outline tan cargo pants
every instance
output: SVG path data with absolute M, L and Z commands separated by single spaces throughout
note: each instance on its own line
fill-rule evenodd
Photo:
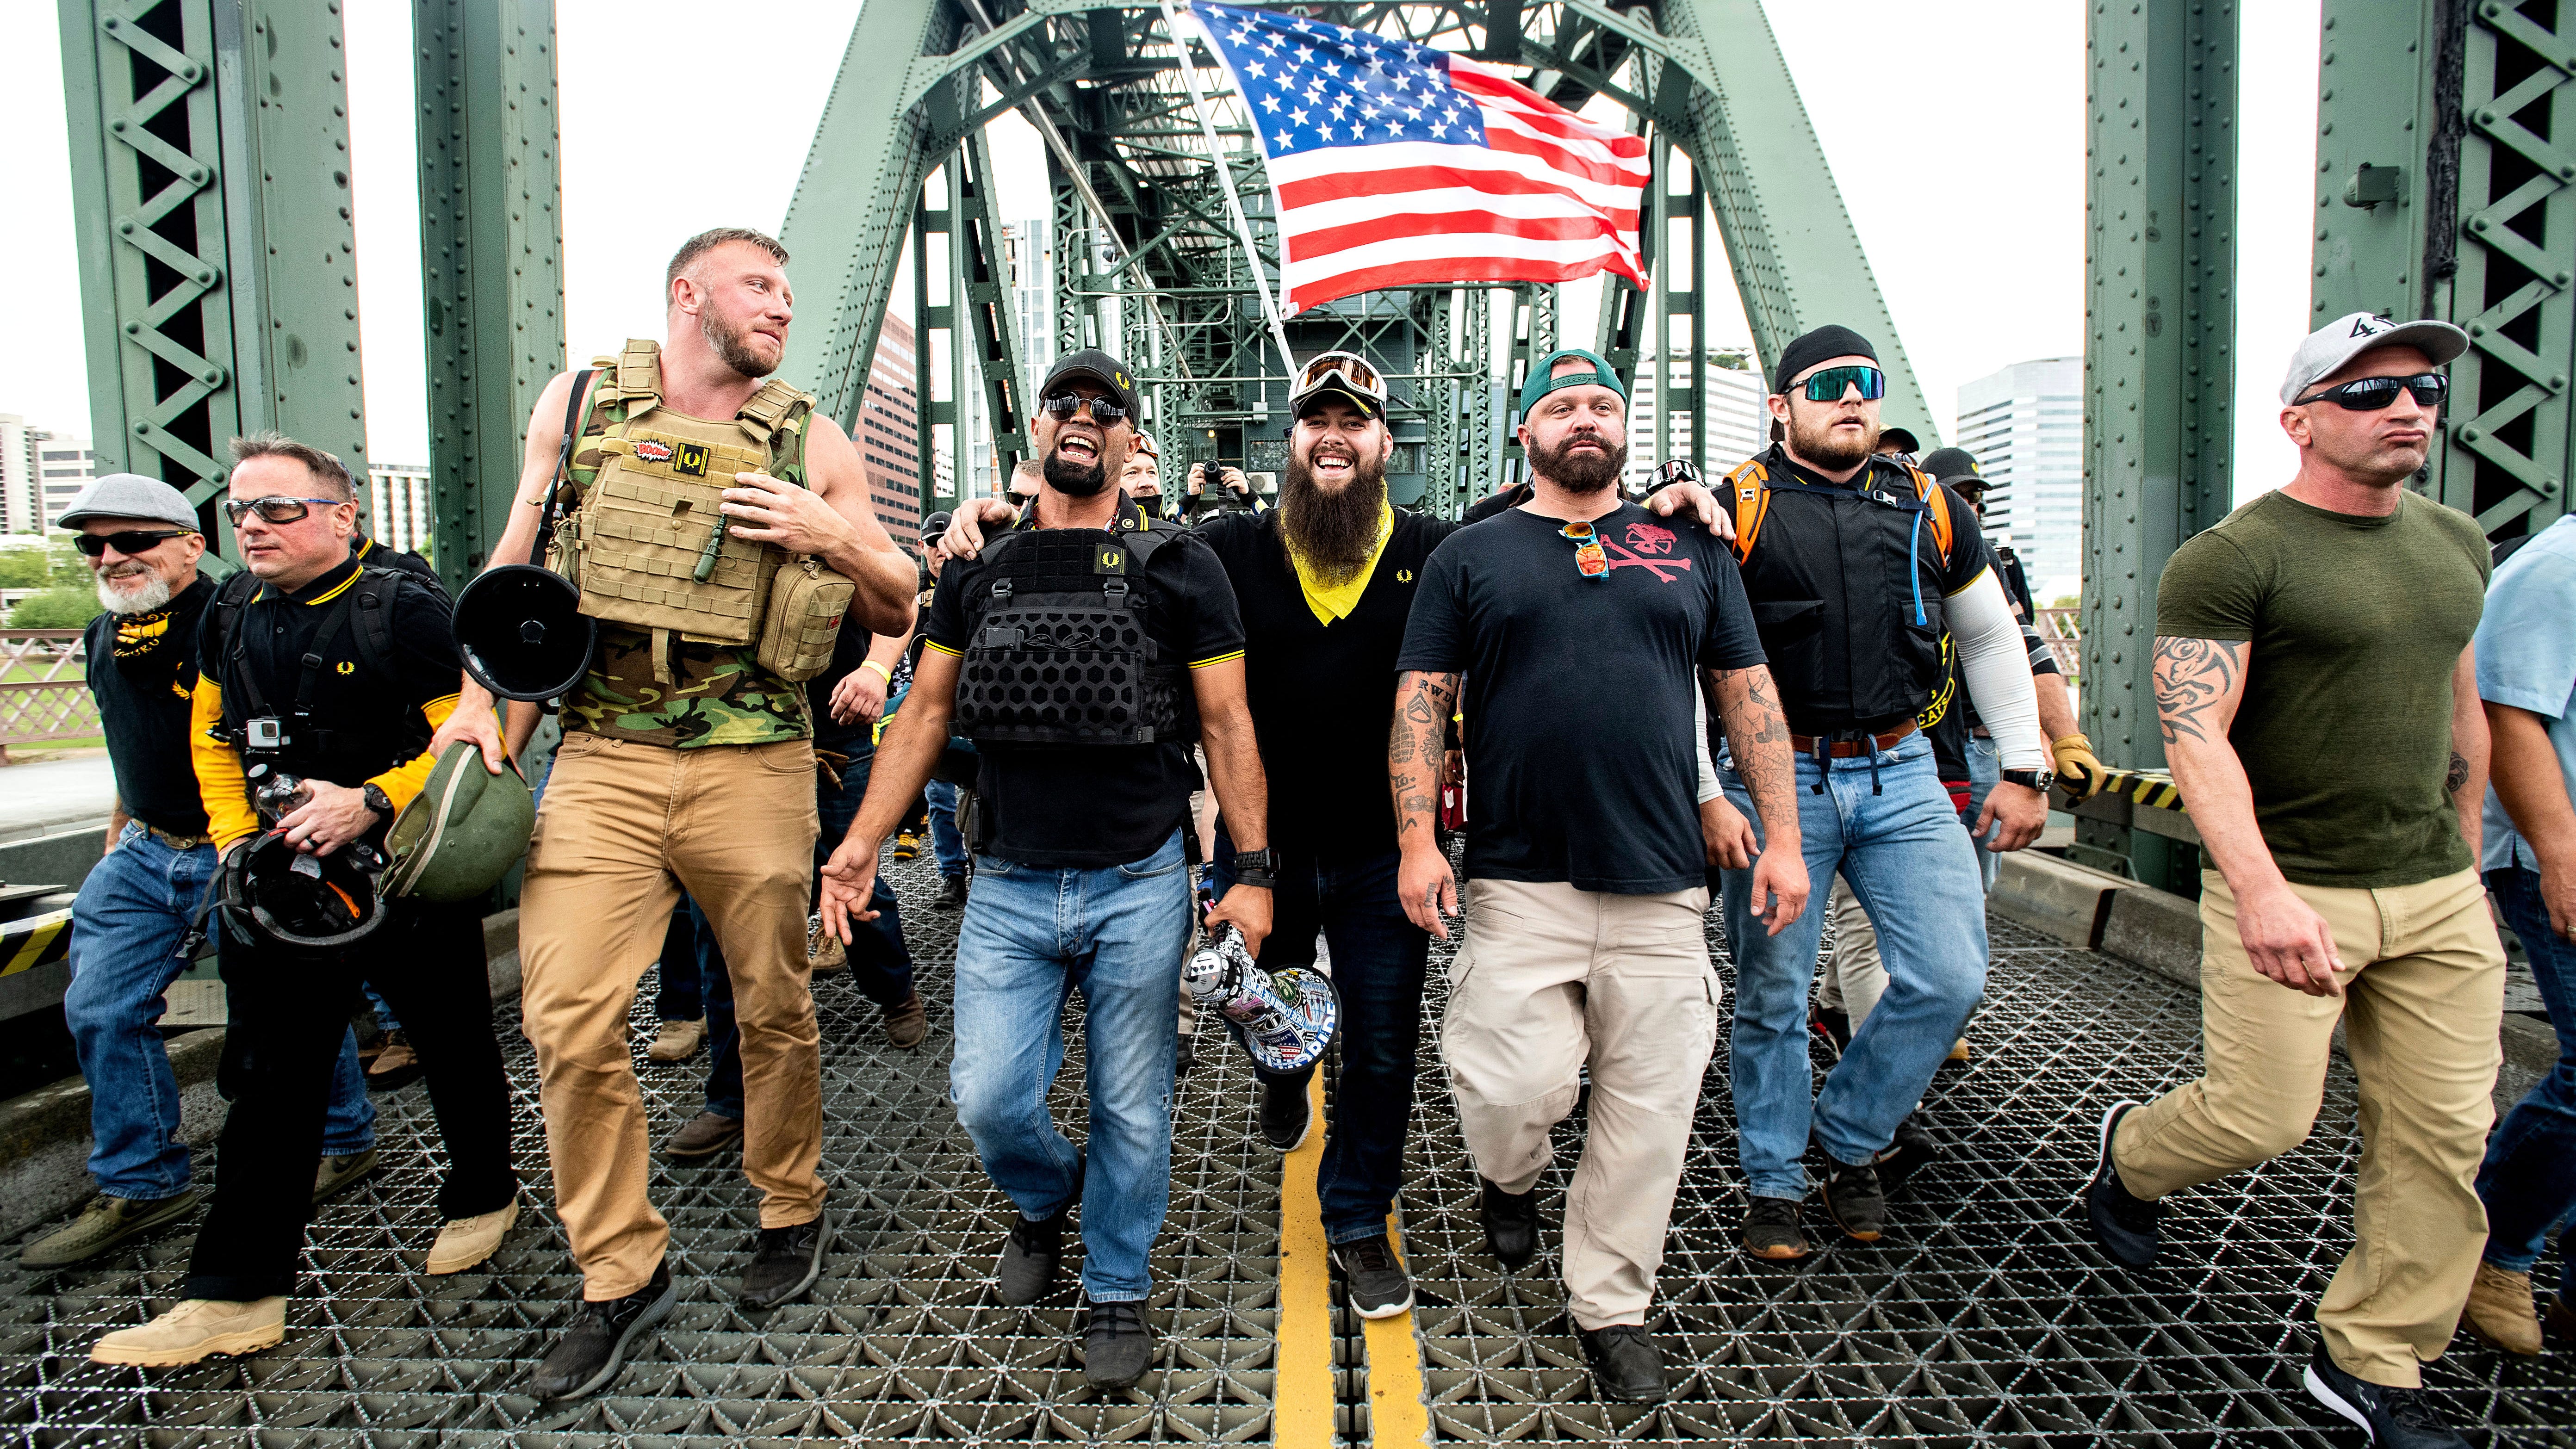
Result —
M 522 1028 L 535 1048 L 557 1203 L 590 1301 L 607 1301 L 644 1287 L 669 1244 L 668 1225 L 649 1202 L 650 1126 L 632 1065 L 627 1020 L 642 972 L 657 957 L 671 912 L 683 889 L 706 911 L 725 956 L 734 991 L 744 1079 L 746 1176 L 762 1191 L 762 1227 L 810 1222 L 822 1212 L 819 1038 L 809 984 L 805 939 L 816 823 L 814 754 L 806 741 L 677 750 L 574 732 L 565 736 L 544 793 L 521 894 Z
M 1463 942 L 1449 969 L 1450 992 L 1440 1043 L 1467 1148 L 1481 1175 L 1509 1193 L 1529 1192 L 1554 1158 L 1548 1134 L 1575 1107 L 1579 1070 L 1589 1063 L 1592 1083 L 1585 1143 L 1565 1204 L 1562 1260 L 1570 1314 L 1583 1329 L 1645 1322 L 1700 1091 L 1717 1035 L 1720 988 L 1705 946 L 1706 888 L 1644 897 L 1582 892 L 1567 884 L 1478 880 L 1468 885 Z
M 2220 874 L 2204 871 L 2201 904 L 2206 1075 L 2125 1116 L 2114 1141 L 2114 1159 L 2124 1187 L 2150 1200 L 2262 1163 L 2302 1144 L 2320 1108 L 2333 1030 L 2340 1018 L 2356 1077 L 2363 1148 L 2356 1186 L 2353 1244 L 2319 1303 L 2317 1318 L 2326 1348 L 2337 1364 L 2357 1377 L 2390 1387 L 2420 1387 L 2420 1363 L 2439 1357 L 2454 1335 L 2487 1235 L 2486 1217 L 2473 1185 L 2492 1121 L 2505 962 L 2474 870 L 2411 886 L 2375 890 L 2292 887 L 2329 924 L 2344 968 L 2341 998 L 2316 998 L 2280 985 L 2254 971 L 2236 930 L 2236 902 Z

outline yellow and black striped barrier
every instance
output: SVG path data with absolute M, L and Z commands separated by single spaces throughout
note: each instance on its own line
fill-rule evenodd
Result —
M 2104 786 L 2097 796 L 2114 796 L 2128 800 L 2136 805 L 2182 812 L 2184 808 L 2179 789 L 2169 772 L 2105 769 Z
M 71 910 L 65 909 L 20 920 L 0 924 L 0 977 L 12 976 L 66 959 L 72 929 Z

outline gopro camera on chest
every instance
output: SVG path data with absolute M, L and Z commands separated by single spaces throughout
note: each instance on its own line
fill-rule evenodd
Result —
M 250 718 L 244 722 L 246 747 L 255 750 L 280 750 L 289 742 L 282 719 L 272 715 Z

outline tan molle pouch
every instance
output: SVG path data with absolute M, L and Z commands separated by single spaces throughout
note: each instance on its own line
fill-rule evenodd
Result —
M 812 556 L 803 556 L 781 569 L 774 580 L 755 662 L 790 683 L 800 683 L 821 674 L 829 664 L 855 593 L 855 582 L 830 569 Z
M 599 472 L 584 494 L 577 544 L 582 613 L 601 620 L 676 632 L 687 638 L 732 645 L 751 643 L 759 632 L 769 579 L 782 557 L 768 546 L 732 536 L 718 504 L 738 471 L 768 471 L 767 457 L 741 448 L 642 432 L 598 440 Z

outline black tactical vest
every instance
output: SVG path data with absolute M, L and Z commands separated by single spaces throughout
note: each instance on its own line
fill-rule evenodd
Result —
M 1153 589 L 1144 566 L 1156 547 L 1179 532 L 1164 523 L 1133 530 L 1052 529 L 1012 531 L 991 546 L 968 607 L 974 612 L 959 671 L 954 732 L 979 742 L 1096 746 L 1190 742 L 1198 738 L 1198 720 L 1182 661 L 1157 644 L 1146 627 Z

